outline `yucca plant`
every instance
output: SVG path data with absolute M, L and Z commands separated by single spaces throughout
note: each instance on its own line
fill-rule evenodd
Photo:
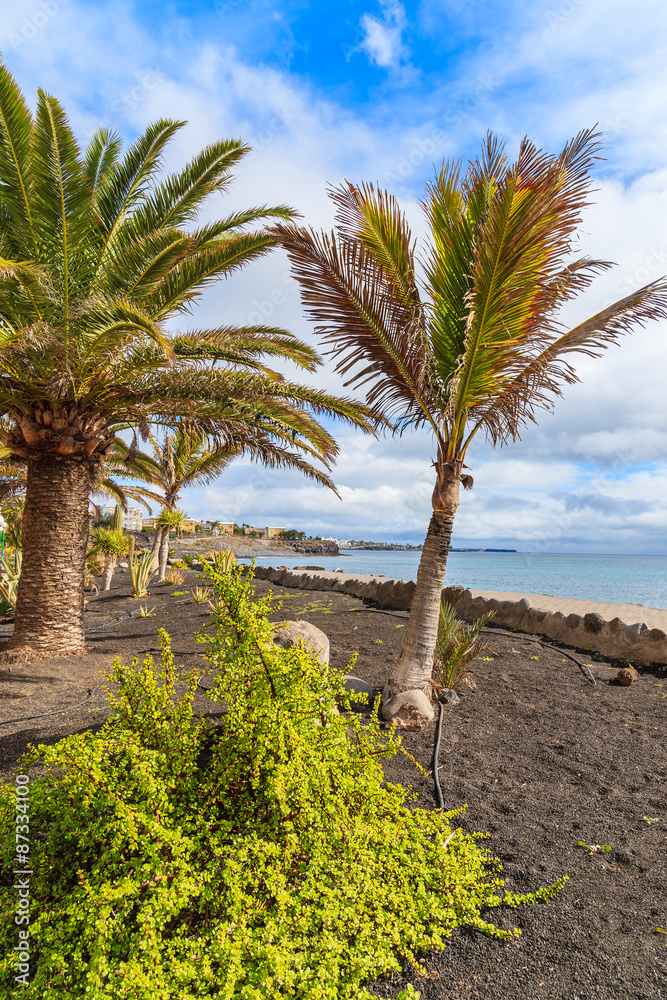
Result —
M 148 596 L 147 586 L 156 570 L 151 568 L 152 562 L 152 554 L 150 549 L 146 548 L 140 555 L 135 555 L 129 562 L 129 569 L 132 588 L 131 597 L 139 599 Z
M 146 618 L 155 616 L 157 606 L 150 608 L 141 604 L 137 612 L 138 617 Z
M 473 673 L 468 667 L 476 657 L 489 648 L 487 643 L 479 637 L 482 630 L 495 616 L 495 612 L 490 612 L 469 624 L 457 619 L 454 608 L 444 600 L 440 607 L 440 618 L 433 665 L 433 677 L 440 688 L 453 689 Z
M 15 627 L 3 659 L 52 650 L 60 655 L 83 651 L 83 570 L 88 534 L 88 495 L 104 477 L 105 462 L 121 447 L 117 433 L 122 426 L 145 436 L 151 424 L 163 427 L 187 426 L 236 452 L 272 462 L 271 442 L 286 447 L 294 434 L 293 452 L 319 481 L 332 485 L 326 473 L 337 451 L 334 440 L 312 414 L 332 415 L 369 429 L 375 425 L 365 407 L 288 381 L 267 369 L 261 359 L 274 356 L 312 372 L 320 361 L 314 350 L 284 331 L 266 326 L 175 331 L 173 319 L 189 312 L 199 295 L 214 281 L 265 255 L 276 243 L 263 229 L 264 221 L 294 215 L 286 206 L 250 208 L 198 221 L 204 202 L 228 188 L 233 170 L 250 149 L 239 140 L 220 140 L 204 148 L 179 172 L 164 175 L 164 158 L 168 143 L 186 123 L 172 120 L 155 121 L 122 153 L 120 136 L 102 128 L 81 151 L 58 100 L 39 89 L 34 113 L 6 67 L 0 63 L 0 440 L 3 457 L 26 466 L 26 502 L 23 529 L 23 571 L 18 589 Z M 267 449 L 256 447 L 258 413 L 263 414 Z
M 438 628 L 440 600 L 460 488 L 473 488 L 472 476 L 465 471 L 468 448 L 481 432 L 496 446 L 514 441 L 539 407 L 551 407 L 564 385 L 578 380 L 569 360 L 576 354 L 594 356 L 634 328 L 667 315 L 667 283 L 662 279 L 643 287 L 568 330 L 557 320 L 560 308 L 588 287 L 597 273 L 610 267 L 608 262 L 575 257 L 577 229 L 591 190 L 591 170 L 599 154 L 598 135 L 584 130 L 557 155 L 546 154 L 525 138 L 513 163 L 505 155 L 502 143 L 489 134 L 480 156 L 463 172 L 460 162 L 445 163 L 428 186 L 423 204 L 427 236 L 422 252 L 423 280 L 418 279 L 416 243 L 395 197 L 370 185 L 345 184 L 331 191 L 337 210 L 334 232 L 326 234 L 284 222 L 270 230 L 288 251 L 308 316 L 336 359 L 336 370 L 347 376 L 346 386 L 365 386 L 367 404 L 380 408 L 395 421 L 397 429 L 426 428 L 432 434 L 435 475 L 431 517 L 418 570 L 417 585 L 401 652 L 384 687 L 384 703 L 400 690 L 429 688 Z

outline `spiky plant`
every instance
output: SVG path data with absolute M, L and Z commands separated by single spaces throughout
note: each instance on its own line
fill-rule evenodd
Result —
M 181 585 L 185 580 L 185 574 L 182 570 L 171 568 L 165 575 L 163 582 L 168 585 Z
M 438 686 L 445 689 L 453 689 L 473 673 L 469 668 L 472 661 L 489 647 L 484 640 L 479 638 L 481 631 L 495 617 L 495 612 L 490 612 L 469 624 L 456 618 L 455 610 L 448 602 L 442 601 L 440 609 L 440 618 L 433 667 L 433 675 Z
M 22 554 L 20 548 L 16 548 L 13 559 L 6 556 L 0 556 L 0 613 L 6 616 L 15 615 L 16 600 L 18 585 L 22 569 Z
M 88 533 L 88 497 L 92 484 L 104 479 L 104 464 L 116 448 L 116 428 L 123 424 L 146 435 L 150 423 L 172 426 L 184 423 L 232 447 L 243 438 L 258 399 L 275 400 L 275 411 L 302 412 L 318 458 L 333 459 L 336 445 L 310 412 L 332 414 L 369 428 L 368 414 L 350 402 L 283 382 L 264 365 L 263 357 L 287 358 L 309 372 L 320 362 L 314 351 L 284 331 L 263 327 L 172 331 L 168 320 L 187 312 L 210 283 L 269 252 L 276 240 L 255 224 L 293 216 L 286 206 L 252 208 L 197 224 L 197 218 L 207 197 L 226 191 L 232 171 L 249 149 L 239 140 L 223 140 L 207 146 L 179 172 L 162 176 L 165 147 L 185 123 L 164 119 L 150 125 L 123 155 L 119 135 L 104 128 L 80 151 L 59 101 L 39 89 L 34 114 L 6 67 L 0 63 L 0 441 L 11 460 L 26 463 L 26 501 L 23 536 L 24 566 L 18 591 L 15 629 L 3 658 L 20 658 L 51 649 L 63 654 L 83 650 L 83 569 Z
M 131 597 L 139 599 L 148 596 L 148 583 L 156 571 L 152 567 L 152 554 L 150 549 L 146 548 L 140 555 L 134 555 L 129 561 L 129 568 L 132 587 Z
M 588 287 L 596 274 L 610 266 L 608 262 L 574 257 L 576 231 L 591 188 L 590 173 L 599 151 L 598 135 L 584 130 L 557 155 L 549 155 L 524 138 L 515 162 L 508 161 L 501 143 L 490 134 L 480 156 L 463 172 L 460 162 L 445 163 L 427 188 L 423 206 L 428 235 L 424 250 L 424 281 L 419 283 L 415 241 L 395 198 L 371 185 L 344 184 L 331 192 L 337 208 L 336 229 L 329 235 L 284 222 L 271 230 L 288 251 L 307 312 L 350 385 L 366 387 L 366 401 L 395 419 L 398 429 L 427 428 L 433 435 L 435 476 L 431 518 L 422 552 L 416 590 L 401 652 L 385 687 L 384 701 L 401 690 L 429 687 L 438 627 L 440 600 L 460 487 L 473 488 L 464 464 L 471 443 L 481 431 L 495 445 L 513 442 L 539 407 L 548 407 L 577 376 L 569 361 L 574 354 L 596 356 L 622 335 L 650 320 L 667 317 L 667 285 L 663 279 L 643 287 L 569 330 L 557 321 L 560 308 Z

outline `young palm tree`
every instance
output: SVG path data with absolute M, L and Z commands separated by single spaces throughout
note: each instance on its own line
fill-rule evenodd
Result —
M 102 590 L 106 592 L 110 589 L 115 567 L 118 559 L 127 554 L 129 547 L 129 539 L 120 528 L 112 526 L 101 526 L 94 530 L 92 548 L 88 551 L 87 556 L 100 552 L 104 557 L 104 566 Z
M 394 197 L 369 185 L 346 184 L 331 191 L 337 207 L 336 230 L 330 235 L 282 223 L 270 230 L 288 250 L 308 314 L 337 359 L 337 370 L 349 376 L 345 385 L 366 386 L 367 402 L 397 419 L 397 429 L 427 427 L 433 435 L 436 479 L 432 502 L 433 510 L 419 568 L 416 592 L 400 655 L 385 688 L 385 700 L 402 690 L 428 689 L 437 634 L 441 593 L 460 487 L 472 488 L 472 477 L 464 472 L 467 449 L 481 430 L 494 445 L 513 442 L 538 407 L 550 406 L 564 384 L 578 380 L 568 358 L 574 353 L 596 356 L 622 334 L 649 320 L 667 316 L 667 285 L 663 280 L 641 288 L 568 331 L 556 320 L 559 308 L 588 286 L 597 272 L 610 266 L 607 262 L 574 257 L 576 228 L 590 191 L 590 171 L 599 148 L 597 135 L 584 130 L 557 156 L 546 154 L 524 139 L 515 163 L 508 162 L 501 144 L 490 134 L 481 154 L 463 174 L 459 162 L 443 165 L 422 202 L 430 237 L 425 251 L 423 289 L 418 281 L 414 239 Z
M 232 169 L 249 150 L 238 140 L 224 140 L 208 146 L 179 173 L 160 177 L 164 147 L 184 123 L 164 120 L 151 124 L 123 156 L 118 135 L 101 129 L 81 154 L 59 102 L 40 89 L 34 117 L 10 73 L 0 64 L 0 440 L 8 455 L 27 464 L 26 499 L 23 533 L 23 569 L 18 592 L 15 629 L 5 658 L 28 656 L 35 650 L 55 650 L 62 654 L 83 649 L 83 571 L 88 529 L 88 496 L 92 481 L 102 479 L 104 463 L 115 447 L 114 426 L 128 423 L 145 435 L 151 422 L 174 426 L 183 421 L 223 443 L 233 442 L 243 421 L 249 388 L 255 382 L 268 393 L 278 379 L 261 361 L 266 356 L 287 357 L 308 371 L 320 361 L 311 349 L 283 331 L 267 327 L 167 332 L 166 321 L 187 311 L 210 282 L 265 254 L 276 244 L 273 236 L 246 228 L 269 218 L 290 218 L 293 213 L 284 206 L 251 208 L 198 226 L 195 220 L 206 198 L 228 188 Z M 311 399 L 303 387 L 300 406 L 330 413 L 368 427 L 368 414 L 345 400 Z

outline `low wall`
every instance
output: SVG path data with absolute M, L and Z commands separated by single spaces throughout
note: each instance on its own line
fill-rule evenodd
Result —
M 667 634 L 662 629 L 650 628 L 643 622 L 627 623 L 617 617 L 608 621 L 596 613 L 566 615 L 562 612 L 535 607 L 524 597 L 516 601 L 474 598 L 471 591 L 458 586 L 443 589 L 443 598 L 454 606 L 459 617 L 470 621 L 490 611 L 496 611 L 492 624 L 554 639 L 581 650 L 594 650 L 606 656 L 638 664 L 667 663 Z M 343 593 L 373 601 L 387 608 L 409 610 L 415 591 L 415 582 L 380 577 L 329 572 L 301 571 L 278 567 L 255 567 L 255 576 L 282 586 L 307 590 L 319 590 Z

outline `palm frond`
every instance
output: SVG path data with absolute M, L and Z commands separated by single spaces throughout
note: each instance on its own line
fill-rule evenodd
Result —
M 122 148 L 122 142 L 118 133 L 107 128 L 101 128 L 94 133 L 85 150 L 83 158 L 83 163 L 85 175 L 92 192 L 93 204 L 95 204 L 96 195 L 115 167 Z
M 150 182 L 160 167 L 166 144 L 185 123 L 166 119 L 162 119 L 150 125 L 128 150 L 123 158 L 108 173 L 101 184 L 96 201 L 96 212 L 103 235 L 102 258 L 129 214 L 141 203 L 145 196 Z
M 224 191 L 230 183 L 230 170 L 249 152 L 249 147 L 238 140 L 222 140 L 206 147 L 186 165 L 180 173 L 170 175 L 146 197 L 126 225 L 127 235 L 133 240 L 164 228 L 180 228 L 193 220 L 204 199 L 213 191 Z
M 233 365 L 247 365 L 257 367 L 256 358 L 264 356 L 285 358 L 311 372 L 322 362 L 314 349 L 283 329 L 259 325 L 252 327 L 225 327 L 208 330 L 195 330 L 173 336 L 171 342 L 175 355 L 182 358 L 217 360 Z M 268 371 L 263 365 L 259 368 Z
M 30 150 L 33 121 L 28 105 L 15 80 L 4 64 L 0 63 L 0 204 L 11 223 L 13 244 L 19 256 L 36 256 L 36 240 L 33 224 L 31 198 Z
M 39 90 L 31 153 L 33 165 L 32 199 L 34 208 L 33 222 L 36 235 L 51 261 L 61 295 L 63 317 L 66 329 L 70 319 L 71 305 L 87 275 L 89 264 L 89 250 L 93 240 L 92 218 L 90 208 L 90 192 L 79 157 L 79 150 L 62 108 L 54 98 Z
M 287 252 L 301 287 L 301 296 L 307 315 L 316 325 L 316 330 L 338 360 L 334 370 L 349 376 L 344 385 L 357 388 L 370 384 L 366 392 L 367 405 L 390 415 L 400 411 L 400 425 L 430 424 L 437 433 L 433 417 L 435 399 L 429 397 L 426 376 L 430 360 L 419 316 L 415 314 L 412 302 L 406 308 L 393 292 L 394 285 L 370 251 L 359 240 L 342 238 L 290 225 L 280 225 L 271 230 Z

